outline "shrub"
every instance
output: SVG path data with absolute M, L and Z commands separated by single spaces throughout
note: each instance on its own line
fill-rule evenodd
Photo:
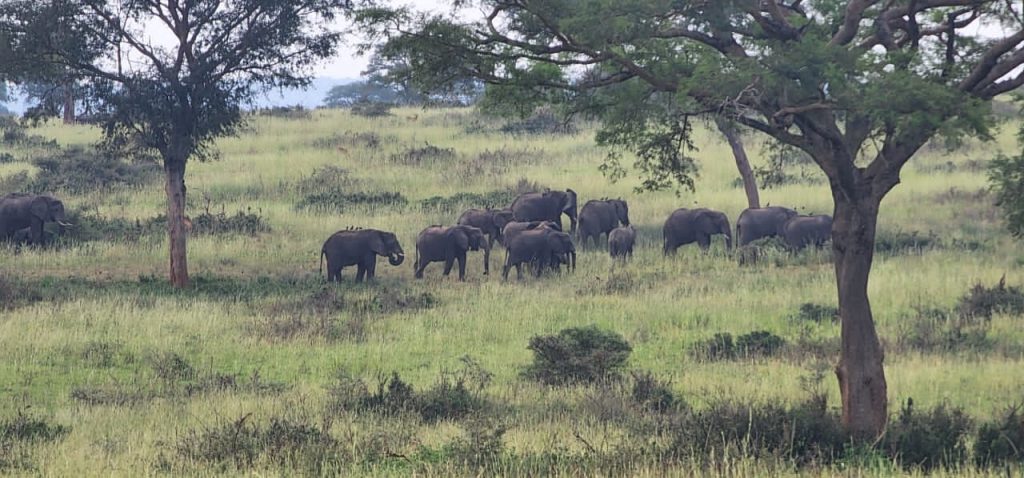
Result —
M 297 105 L 291 106 L 276 106 L 261 108 L 256 111 L 256 114 L 260 116 L 288 119 L 301 120 L 307 120 L 312 119 L 312 112 L 301 105 Z
M 368 411 L 389 416 L 413 412 L 426 422 L 460 419 L 492 407 L 481 393 L 486 382 L 478 382 L 481 376 L 470 372 L 475 364 L 472 360 L 464 358 L 464 368 L 458 373 L 442 372 L 435 386 L 418 393 L 413 387 L 402 380 L 396 371 L 389 376 L 379 375 L 376 390 L 371 391 L 362 380 L 343 374 L 339 375 L 336 384 L 328 390 L 329 402 L 328 409 L 329 413 Z M 488 381 L 490 373 L 485 373 Z
M 734 341 L 732 335 L 728 333 L 718 333 L 708 340 L 696 342 L 691 348 L 691 356 L 699 360 L 713 361 L 743 358 L 745 359 L 774 356 L 785 346 L 785 340 L 769 331 L 754 331 L 747 334 L 738 336 Z
M 67 435 L 70 429 L 62 425 L 53 424 L 44 419 L 33 416 L 19 410 L 15 416 L 0 418 L 0 473 L 16 468 L 32 468 L 31 453 L 33 448 L 40 443 L 57 441 Z
M 145 237 L 159 237 L 166 234 L 166 219 L 163 215 L 145 219 L 108 218 L 97 213 L 82 209 L 72 209 L 67 214 L 67 220 L 76 226 L 66 230 L 62 237 L 69 240 L 82 242 L 97 241 L 120 242 L 135 242 Z
M 676 397 L 671 388 L 670 383 L 660 380 L 651 373 L 634 371 L 631 374 L 633 381 L 631 389 L 631 396 L 633 401 L 639 405 L 647 409 L 659 412 L 667 412 L 679 406 L 682 402 Z
M 1010 462 L 1024 463 L 1024 415 L 1020 414 L 1021 406 L 1017 405 L 1010 408 L 1000 420 L 992 423 L 984 423 L 979 427 L 973 446 L 973 453 L 976 464 L 983 467 L 995 466 Z
M 509 122 L 502 126 L 499 130 L 503 133 L 514 135 L 570 134 L 575 134 L 578 130 L 570 121 L 564 120 L 558 117 L 554 110 L 548 107 L 537 108 L 529 117 L 521 120 Z
M 875 251 L 881 253 L 894 255 L 899 254 L 921 253 L 925 250 L 940 246 L 940 242 L 938 236 L 933 232 L 923 235 L 916 231 L 911 232 L 897 231 L 884 231 L 877 234 L 875 244 Z
M 790 317 L 792 320 L 802 322 L 813 322 L 817 323 L 826 322 L 839 322 L 839 313 L 838 308 L 830 306 L 812 303 L 802 303 L 796 313 Z
M 398 140 L 395 136 L 389 135 L 383 137 L 377 133 L 373 132 L 365 132 L 345 131 L 341 133 L 336 133 L 328 137 L 315 139 L 312 143 L 313 147 L 324 149 L 347 149 L 347 147 L 363 147 L 367 149 L 377 149 L 385 142 L 392 143 Z
M 238 211 L 233 215 L 227 215 L 223 209 L 218 213 L 211 213 L 207 210 L 191 219 L 192 225 L 191 235 L 211 235 L 242 234 L 253 236 L 271 231 L 271 228 L 264 217 L 250 209 L 243 211 Z M 162 215 L 157 217 L 158 222 L 166 223 L 166 218 Z
M 344 168 L 331 165 L 315 168 L 310 175 L 302 178 L 296 183 L 296 191 L 302 195 L 307 195 L 340 192 L 356 187 L 359 183 L 356 179 L 351 177 L 351 172 Z
M 450 213 L 457 213 L 469 208 L 503 208 L 508 206 L 515 198 L 518 195 L 508 190 L 498 190 L 485 193 L 472 193 L 460 192 L 448 197 L 434 196 L 420 201 L 420 205 L 422 209 Z
M 343 212 L 350 207 L 397 206 L 403 206 L 409 202 L 400 192 L 381 192 L 367 193 L 363 192 L 347 193 L 339 191 L 330 192 L 307 195 L 295 205 L 297 209 L 303 209 L 323 213 Z
M 368 117 L 380 117 L 391 116 L 392 105 L 387 103 L 362 101 L 355 103 L 349 109 L 350 113 L 357 116 Z
M 82 193 L 119 187 L 143 185 L 157 180 L 162 172 L 160 166 L 154 162 L 125 162 L 116 152 L 97 148 L 72 147 L 60 150 L 52 154 L 35 159 L 33 163 L 39 170 L 26 189 L 37 193 L 62 190 L 77 193 Z
M 0 311 L 7 310 L 11 310 L 37 302 L 42 301 L 44 298 L 36 288 L 28 287 L 12 281 L 4 276 L 0 274 Z
M 399 164 L 418 166 L 423 164 L 451 160 L 456 158 L 457 154 L 454 148 L 442 148 L 426 142 L 423 147 L 409 147 L 402 151 L 395 153 L 390 156 L 390 161 Z
M 988 335 L 990 321 L 988 317 L 959 314 L 947 309 L 917 307 L 915 315 L 901 322 L 902 330 L 897 341 L 901 347 L 926 352 L 954 352 L 964 350 L 982 350 L 990 348 L 993 344 Z
M 535 336 L 530 339 L 528 349 L 534 353 L 533 363 L 525 370 L 525 376 L 547 385 L 561 385 L 584 382 L 595 382 L 611 378 L 626 362 L 632 349 L 622 336 L 614 332 L 601 330 L 593 326 L 582 328 L 565 328 L 556 335 L 544 336 Z
M 1007 287 L 1004 275 L 994 287 L 986 287 L 980 283 L 975 284 L 966 295 L 960 298 L 957 308 L 961 317 L 976 317 L 990 319 L 994 313 L 1019 314 L 1024 313 L 1024 292 L 1018 287 Z
M 173 352 L 163 352 L 153 355 L 150 359 L 150 365 L 156 377 L 164 382 L 171 383 L 195 378 L 196 372 L 190 363 L 183 357 Z
M 890 421 L 882 445 L 889 456 L 900 461 L 905 468 L 921 468 L 927 471 L 942 466 L 953 466 L 962 464 L 966 460 L 967 452 L 965 440 L 972 427 L 972 422 L 960 408 L 940 405 L 925 413 L 915 412 L 912 399 L 908 399 L 896 420 Z
M 446 445 L 443 452 L 453 462 L 475 469 L 479 469 L 499 460 L 505 452 L 503 437 L 507 430 L 506 426 L 492 419 L 480 418 L 467 421 L 461 425 L 463 433 L 462 437 L 456 439 Z

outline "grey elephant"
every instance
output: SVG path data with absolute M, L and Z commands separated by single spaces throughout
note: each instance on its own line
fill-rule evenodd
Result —
M 667 255 L 674 254 L 680 246 L 696 242 L 703 251 L 707 251 L 710 245 L 711 237 L 715 235 L 724 235 L 727 250 L 732 248 L 732 237 L 730 225 L 727 217 L 724 213 L 706 208 L 699 208 L 691 209 L 681 208 L 676 210 L 667 218 L 663 227 L 663 252 Z
M 66 220 L 64 203 L 51 195 L 40 195 L 15 193 L 0 197 L 0 240 L 11 240 L 21 230 L 29 228 L 29 241 L 33 244 L 42 244 L 45 238 L 44 233 L 44 223 L 56 223 L 61 229 L 72 226 Z
M 323 264 L 325 257 L 327 264 L 327 281 L 341 281 L 341 271 L 344 267 L 356 265 L 357 269 L 356 282 L 361 282 L 365 276 L 366 280 L 371 280 L 375 277 L 376 256 L 388 257 L 389 264 L 396 266 L 401 265 L 404 260 L 404 252 L 394 233 L 372 229 L 349 229 L 336 232 L 328 238 L 322 246 L 321 255 L 321 273 L 323 269 Z
M 527 222 L 513 221 L 506 224 L 502 232 L 503 242 L 501 244 L 507 248 L 509 239 L 514 237 L 523 231 L 535 229 L 546 229 L 558 231 L 561 231 L 560 225 L 551 221 L 533 221 Z
M 484 274 L 489 274 L 489 266 L 490 252 L 493 248 L 495 242 L 502 243 L 502 231 L 506 224 L 512 222 L 513 213 L 509 207 L 504 209 L 470 209 L 463 212 L 459 217 L 457 221 L 458 225 L 472 226 L 480 229 L 487 237 L 487 246 L 484 250 Z
M 522 264 L 536 263 L 535 274 L 538 278 L 546 267 L 564 262 L 571 265 L 571 269 L 575 271 L 576 261 L 576 251 L 570 234 L 546 228 L 536 228 L 524 231 L 510 238 L 506 237 L 506 258 L 502 273 L 503 280 L 507 280 L 509 272 L 512 266 L 516 267 L 517 279 L 522 280 Z
M 511 205 L 514 220 L 522 222 L 537 221 L 551 221 L 557 223 L 561 230 L 561 216 L 564 212 L 571 220 L 570 233 L 575 234 L 577 226 L 577 195 L 573 190 L 569 189 L 565 191 L 550 191 L 520 194 Z
M 631 224 L 614 228 L 609 234 L 608 247 L 609 245 L 609 252 L 612 258 L 619 258 L 624 260 L 632 257 L 634 247 L 636 239 L 636 230 Z
M 448 276 L 456 260 L 459 264 L 459 280 L 464 282 L 467 251 L 475 251 L 488 246 L 484 235 L 481 229 L 471 226 L 459 225 L 448 227 L 435 225 L 426 228 L 420 232 L 416 242 L 416 249 L 415 278 L 419 279 L 423 277 L 424 269 L 431 262 L 445 262 L 443 275 Z
M 797 211 L 784 207 L 772 206 L 763 208 L 748 208 L 741 213 L 736 224 L 736 234 L 739 246 L 743 246 L 761 238 L 772 237 L 781 235 L 783 224 L 791 218 L 798 215 Z
M 578 235 L 581 245 L 585 247 L 589 239 L 593 239 L 594 246 L 596 247 L 602 234 L 609 234 L 612 230 L 621 225 L 630 225 L 627 202 L 621 199 L 605 199 L 603 200 L 591 200 L 584 204 L 579 214 L 579 220 Z
M 799 215 L 791 218 L 783 224 L 781 235 L 789 248 L 795 251 L 800 250 L 810 245 L 821 248 L 831 237 L 832 217 L 828 215 Z

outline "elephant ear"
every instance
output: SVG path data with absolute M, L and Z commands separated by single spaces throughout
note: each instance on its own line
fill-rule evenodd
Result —
M 49 202 L 45 196 L 37 196 L 30 201 L 29 209 L 33 216 L 45 220 L 49 215 Z
M 450 238 L 452 238 L 458 249 L 463 250 L 468 250 L 470 245 L 469 244 L 469 239 L 468 235 L 464 229 L 460 228 L 452 228 L 448 233 Z
M 571 189 L 566 189 L 565 193 L 566 195 L 565 203 L 562 210 L 565 212 L 574 211 L 577 209 L 577 196 L 576 192 Z
M 369 246 L 371 250 L 375 253 L 379 255 L 384 256 L 388 255 L 383 237 L 385 233 L 381 232 L 376 232 L 378 233 L 372 235 L 369 242 Z

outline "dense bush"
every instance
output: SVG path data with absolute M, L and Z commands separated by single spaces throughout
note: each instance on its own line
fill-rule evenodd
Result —
M 614 332 L 601 330 L 593 326 L 582 328 L 565 328 L 556 335 L 536 336 L 530 339 L 528 349 L 534 353 L 533 363 L 524 371 L 524 376 L 548 385 L 560 385 L 601 381 L 615 376 L 628 359 L 632 349 L 622 336 Z
M 383 136 L 374 132 L 359 132 L 348 130 L 341 133 L 336 133 L 328 137 L 313 140 L 312 145 L 317 148 L 326 149 L 346 149 L 350 147 L 360 147 L 373 150 L 377 149 L 385 143 L 392 143 L 397 141 L 397 137 L 390 135 Z
M 379 102 L 371 102 L 366 101 L 362 102 L 358 102 L 352 105 L 349 110 L 351 114 L 364 117 L 380 117 L 391 116 L 392 105 L 387 103 Z
M 0 418 L 0 473 L 19 468 L 27 469 L 32 467 L 31 453 L 33 447 L 41 443 L 52 442 L 62 439 L 71 430 L 67 427 L 44 420 L 20 410 L 13 416 Z
M 792 320 L 800 322 L 813 322 L 817 323 L 826 322 L 838 322 L 839 318 L 839 312 L 837 307 L 830 306 L 812 303 L 802 303 L 796 313 L 791 316 Z
M 1016 237 L 1024 237 L 1024 154 L 1009 157 L 1001 155 L 991 162 L 988 172 L 989 181 L 996 197 L 996 203 L 1003 212 L 1005 222 L 1009 231 Z
M 256 110 L 256 114 L 260 116 L 288 119 L 296 119 L 305 120 L 312 119 L 312 112 L 301 105 L 296 105 L 292 106 L 276 106 L 261 108 Z
M 875 251 L 879 253 L 894 254 L 921 253 L 921 251 L 935 247 L 939 245 L 939 238 L 933 231 L 926 234 L 922 234 L 916 231 L 908 232 L 897 230 L 895 231 L 881 231 L 876 235 L 875 246 Z
M 339 191 L 324 192 L 307 195 L 296 204 L 296 209 L 303 209 L 323 213 L 330 213 L 343 212 L 351 207 L 396 206 L 407 205 L 408 201 L 400 192 L 357 192 L 347 193 Z
M 931 470 L 940 466 L 955 467 L 964 463 L 967 457 L 966 438 L 970 433 L 972 422 L 962 409 L 940 405 L 924 413 L 914 410 L 912 399 L 908 399 L 897 418 L 889 423 L 881 445 L 888 456 L 899 461 L 906 468 L 920 468 L 926 470 Z
M 125 161 L 113 151 L 100 148 L 72 147 L 56 151 L 52 154 L 37 158 L 32 162 L 39 170 L 24 190 L 31 192 L 67 191 L 75 193 L 81 193 L 126 186 L 138 186 L 153 182 L 159 178 L 162 171 L 158 163 L 149 161 L 131 162 Z
M 754 331 L 747 334 L 741 335 L 734 340 L 732 335 L 728 333 L 717 333 L 712 338 L 695 343 L 690 350 L 691 356 L 699 360 L 713 361 L 717 360 L 744 359 L 774 356 L 785 346 L 785 340 L 769 331 Z
M 985 423 L 979 427 L 973 447 L 974 460 L 978 466 L 987 467 L 1000 465 L 1009 462 L 1015 462 L 1024 466 L 1024 415 L 1020 414 L 1021 406 L 1017 405 L 1010 408 L 1002 418 L 992 423 Z
M 579 131 L 572 122 L 561 118 L 550 108 L 544 107 L 539 108 L 526 118 L 521 120 L 508 122 L 499 129 L 503 133 L 515 135 L 567 134 L 574 134 Z
M 498 190 L 485 193 L 472 193 L 460 192 L 448 197 L 434 196 L 420 201 L 420 206 L 426 210 L 433 210 L 450 213 L 458 213 L 469 208 L 502 208 L 506 207 L 514 200 L 517 195 L 513 192 L 508 190 Z
M 1019 287 L 1007 286 L 1004 275 L 994 287 L 987 287 L 980 283 L 975 284 L 966 295 L 960 298 L 957 309 L 960 315 L 964 317 L 976 317 L 990 319 L 994 313 L 1002 313 L 1015 315 L 1024 314 L 1024 292 Z
M 258 213 L 254 213 L 250 208 L 245 211 L 238 211 L 233 215 L 227 215 L 223 210 L 218 213 L 211 213 L 207 210 L 191 219 L 192 224 L 191 235 L 209 235 L 242 234 L 254 236 L 260 233 L 270 232 L 271 228 L 264 217 Z M 166 224 L 166 220 L 162 215 L 157 218 Z
M 448 161 L 456 158 L 457 154 L 454 148 L 443 148 L 426 142 L 423 146 L 411 146 L 390 156 L 390 161 L 394 163 L 415 166 L 441 161 Z
M 335 192 L 341 192 L 351 189 L 358 185 L 358 180 L 352 177 L 350 171 L 338 166 L 328 165 L 314 169 L 313 172 L 297 181 L 295 187 L 297 193 L 301 195 L 321 194 Z
M 902 348 L 928 353 L 944 353 L 970 350 L 981 351 L 991 348 L 995 342 L 988 336 L 990 325 L 989 317 L 962 314 L 949 309 L 917 307 L 914 315 L 901 320 L 901 331 L 898 335 L 897 344 Z

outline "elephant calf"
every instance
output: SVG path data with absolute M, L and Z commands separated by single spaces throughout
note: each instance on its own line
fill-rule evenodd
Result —
M 462 225 L 444 227 L 435 225 L 426 228 L 419 234 L 416 244 L 417 257 L 415 267 L 415 278 L 422 278 L 425 267 L 431 262 L 445 262 L 444 275 L 449 275 L 455 261 L 458 261 L 459 269 L 459 281 L 465 281 L 465 269 L 467 250 L 477 251 L 483 247 L 486 252 L 488 245 L 480 228 Z
M 347 266 L 357 265 L 356 282 L 361 282 L 364 277 L 368 280 L 372 280 L 375 275 L 376 259 L 377 255 L 388 257 L 388 262 L 394 266 L 401 265 L 404 260 L 404 253 L 394 233 L 372 229 L 351 229 L 336 232 L 327 239 L 322 247 L 320 260 L 322 273 L 324 257 L 327 262 L 327 281 L 341 281 L 341 269 Z
M 810 245 L 820 248 L 831 238 L 832 217 L 828 215 L 813 215 L 809 216 L 795 216 L 786 221 L 783 225 L 781 234 L 787 245 L 791 250 L 798 251 Z
M 624 260 L 632 257 L 636 236 L 636 230 L 631 224 L 613 229 L 609 234 L 609 252 L 612 258 L 620 258 Z

